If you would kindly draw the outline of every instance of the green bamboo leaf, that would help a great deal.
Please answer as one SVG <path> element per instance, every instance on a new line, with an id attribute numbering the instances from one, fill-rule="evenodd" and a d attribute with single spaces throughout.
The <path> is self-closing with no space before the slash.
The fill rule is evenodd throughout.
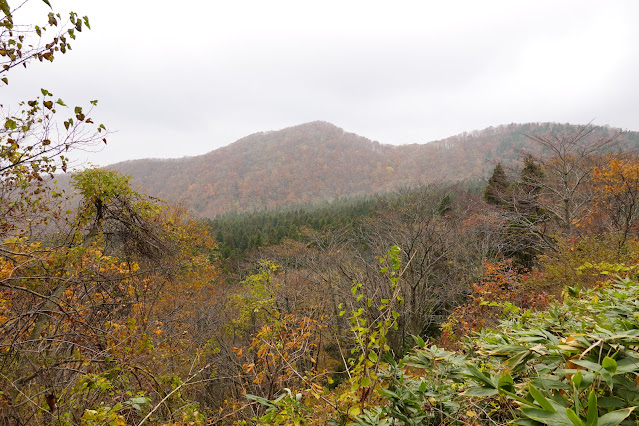
<path id="1" fill-rule="evenodd" d="M 558 426 L 574 426 L 573 422 L 567 417 L 565 413 L 561 413 L 551 412 L 544 410 L 532 408 L 525 407 L 521 409 L 521 410 L 524 415 L 536 421 L 547 425 Z"/>
<path id="2" fill-rule="evenodd" d="M 507 372 L 506 372 L 499 377 L 498 386 L 500 388 L 505 388 L 512 391 L 514 386 L 514 383 L 511 375 Z"/>
<path id="3" fill-rule="evenodd" d="M 583 426 L 583 422 L 572 409 L 568 408 L 567 407 L 566 412 L 567 417 L 571 420 L 574 426 Z"/>
<path id="4" fill-rule="evenodd" d="M 523 369 L 527 366 L 527 362 L 532 353 L 527 350 L 516 355 L 515 355 L 507 360 L 506 364 L 513 372 L 517 372 Z"/>
<path id="5" fill-rule="evenodd" d="M 609 371 L 605 370 L 602 369 L 602 370 L 600 373 L 601 376 L 611 389 L 613 389 L 613 379 L 611 374 Z"/>
<path id="6" fill-rule="evenodd" d="M 465 396 L 478 397 L 486 397 L 493 396 L 499 394 L 498 389 L 479 386 L 475 386 L 467 390 L 464 394 Z"/>
<path id="7" fill-rule="evenodd" d="M 586 360 L 582 360 L 576 359 L 571 361 L 573 362 L 573 363 L 580 366 L 588 369 L 594 371 L 599 372 L 602 370 L 602 366 L 596 363 Z"/>
<path id="8" fill-rule="evenodd" d="M 572 379 L 571 380 L 573 385 L 578 389 L 583 379 L 583 376 L 580 370 L 577 374 L 573 375 Z"/>
<path id="9" fill-rule="evenodd" d="M 597 426 L 615 426 L 619 425 L 622 421 L 626 419 L 636 407 L 630 407 L 625 409 L 613 411 L 602 416 L 598 418 Z"/>
<path id="10" fill-rule="evenodd" d="M 532 380 L 531 382 L 534 386 L 538 388 L 551 389 L 562 389 L 567 390 L 571 389 L 569 385 L 559 380 L 542 377 L 539 377 Z"/>
<path id="11" fill-rule="evenodd" d="M 475 378 L 479 381 L 492 388 L 496 388 L 497 387 L 493 381 L 486 375 L 480 371 L 475 367 L 472 365 L 466 365 L 467 369 L 471 376 Z"/>
<path id="12" fill-rule="evenodd" d="M 617 368 L 616 373 L 618 374 L 635 373 L 639 373 L 639 364 L 636 359 L 632 358 L 624 358 L 617 361 Z"/>
<path id="13" fill-rule="evenodd" d="M 598 411 L 596 394 L 594 390 L 589 393 L 588 402 L 588 410 L 587 415 L 586 426 L 597 426 Z"/>
<path id="14" fill-rule="evenodd" d="M 412 336 L 416 344 L 419 348 L 423 348 L 425 347 L 425 343 L 423 339 L 420 336 L 416 336 L 414 335 Z"/>
<path id="15" fill-rule="evenodd" d="M 554 413 L 556 411 L 546 397 L 530 383 L 529 390 L 531 395 L 538 404 L 546 411 Z"/>
<path id="16" fill-rule="evenodd" d="M 604 408 L 613 408 L 617 409 L 627 407 L 628 403 L 622 399 L 617 397 L 603 397 L 598 399 L 598 406 Z"/>

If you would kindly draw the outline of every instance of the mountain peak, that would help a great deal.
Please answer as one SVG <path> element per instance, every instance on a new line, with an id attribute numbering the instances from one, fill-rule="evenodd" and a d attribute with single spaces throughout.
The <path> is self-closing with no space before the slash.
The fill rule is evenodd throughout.
<path id="1" fill-rule="evenodd" d="M 318 120 L 315 121 L 304 123 L 284 129 L 283 130 L 298 128 L 301 129 L 316 129 L 333 130 L 337 130 L 344 131 L 343 129 L 329 122 L 325 121 Z"/>
<path id="2" fill-rule="evenodd" d="M 567 126 L 550 123 L 511 124 L 460 135 L 433 143 L 396 146 L 384 145 L 346 131 L 326 121 L 314 121 L 274 131 L 262 132 L 245 137 L 226 147 L 217 149 L 205 155 L 164 162 L 144 160 L 114 165 L 110 167 L 133 177 L 133 182 L 153 195 L 171 202 L 182 201 L 197 216 L 211 218 L 227 212 L 272 209 L 288 205 L 329 201 L 335 198 L 371 194 L 431 182 L 458 181 L 468 179 L 482 179 L 489 175 L 498 160 L 504 165 L 515 165 L 520 162 L 522 148 L 533 149 L 526 134 L 544 132 Z M 628 143 L 639 147 L 639 134 L 632 132 L 622 135 Z"/>

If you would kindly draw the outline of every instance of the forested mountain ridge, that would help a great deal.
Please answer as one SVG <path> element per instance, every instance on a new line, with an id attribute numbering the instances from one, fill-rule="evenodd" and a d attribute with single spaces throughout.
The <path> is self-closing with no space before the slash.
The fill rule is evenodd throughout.
<path id="1" fill-rule="evenodd" d="M 455 181 L 486 178 L 497 162 L 513 165 L 522 157 L 522 149 L 535 149 L 526 135 L 549 132 L 570 126 L 550 123 L 511 124 L 458 135 L 432 143 L 397 146 L 382 144 L 348 132 L 327 122 L 316 121 L 280 130 L 253 134 L 224 147 L 200 156 L 166 160 L 154 159 L 135 160 L 114 164 L 108 168 L 133 176 L 133 183 L 150 194 L 172 202 L 182 201 L 198 217 L 210 217 L 229 212 L 257 211 L 304 203 L 314 203 L 346 197 L 384 192 L 398 188 L 433 182 Z M 621 142 L 636 147 L 639 143 L 639 133 L 627 132 L 620 137 Z M 601 132 L 609 132 L 608 128 L 597 128 Z"/>

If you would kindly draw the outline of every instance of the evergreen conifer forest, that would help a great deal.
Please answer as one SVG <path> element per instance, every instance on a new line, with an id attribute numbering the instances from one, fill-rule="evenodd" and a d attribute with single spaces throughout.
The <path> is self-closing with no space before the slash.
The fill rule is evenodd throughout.
<path id="1" fill-rule="evenodd" d="M 636 135 L 605 127 L 554 124 L 516 127 L 526 141 L 517 158 L 495 159 L 485 180 L 469 178 L 387 186 L 380 180 L 388 170 L 380 165 L 373 190 L 331 198 L 296 198 L 272 208 L 237 209 L 206 218 L 192 206 L 170 204 L 134 186 L 132 177 L 113 170 L 91 167 L 72 173 L 67 191 L 55 188 L 54 179 L 69 167 L 68 153 L 108 142 L 109 129 L 92 118 L 100 102 L 88 99 L 85 105 L 67 105 L 63 95 L 42 89 L 38 96 L 23 101 L 16 110 L 1 106 L 0 127 L 0 425 L 504 425 L 508 424 L 586 426 L 634 425 L 639 422 L 639 161 Z M 16 68 L 44 67 L 69 51 L 75 40 L 91 28 L 87 17 L 49 13 L 44 23 L 28 28 L 13 23 L 14 1 L 0 0 L 0 80 L 7 86 Z M 492 140 L 506 147 L 512 140 Z"/>

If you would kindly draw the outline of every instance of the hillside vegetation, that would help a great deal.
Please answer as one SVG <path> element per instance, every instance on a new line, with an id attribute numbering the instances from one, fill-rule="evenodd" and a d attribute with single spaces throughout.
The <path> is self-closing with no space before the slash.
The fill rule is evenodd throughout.
<path id="1" fill-rule="evenodd" d="M 173 203 L 182 202 L 198 217 L 214 218 L 218 214 L 270 210 L 281 207 L 330 201 L 340 198 L 384 193 L 391 190 L 431 183 L 455 182 L 487 178 L 498 161 L 507 167 L 516 166 L 524 151 L 541 155 L 541 148 L 526 135 L 543 134 L 553 129 L 557 132 L 571 127 L 554 123 L 514 124 L 467 133 L 431 143 L 396 146 L 381 144 L 345 131 L 326 122 L 313 122 L 277 131 L 258 133 L 241 139 L 230 145 L 201 156 L 167 160 L 138 160 L 115 164 L 109 168 L 133 177 L 133 184 L 144 191 Z M 629 132 L 620 136 L 618 144 L 626 149 L 636 149 L 639 143 L 639 133 Z M 616 133 L 613 129 L 597 128 L 601 136 Z"/>
<path id="2" fill-rule="evenodd" d="M 106 126 L 94 123 L 90 106 L 69 107 L 56 95 L 46 89 L 12 109 L 0 108 L 0 425 L 177 425 L 318 424 L 340 425 L 407 424 L 631 425 L 639 422 L 639 301 L 639 158 L 632 150 L 636 134 L 587 125 L 512 125 L 426 146 L 386 147 L 349 134 L 323 122 L 253 136 L 206 156 L 165 162 L 144 172 L 169 190 L 193 196 L 191 207 L 204 216 L 232 212 L 207 220 L 195 219 L 184 206 L 172 205 L 135 187 L 132 177 L 113 170 L 89 168 L 70 177 L 77 204 L 69 210 L 66 197 L 46 183 L 68 165 L 67 152 L 105 142 Z M 52 13 L 43 27 L 15 32 L 7 0 L 0 0 L 0 81 L 7 85 L 12 69 L 59 56 L 90 22 L 71 12 L 66 25 L 60 15 Z M 458 182 L 487 168 L 479 151 L 501 159 L 490 166 L 485 184 Z M 442 176 L 455 163 L 455 177 Z M 525 141 L 526 153 L 514 150 Z"/>

